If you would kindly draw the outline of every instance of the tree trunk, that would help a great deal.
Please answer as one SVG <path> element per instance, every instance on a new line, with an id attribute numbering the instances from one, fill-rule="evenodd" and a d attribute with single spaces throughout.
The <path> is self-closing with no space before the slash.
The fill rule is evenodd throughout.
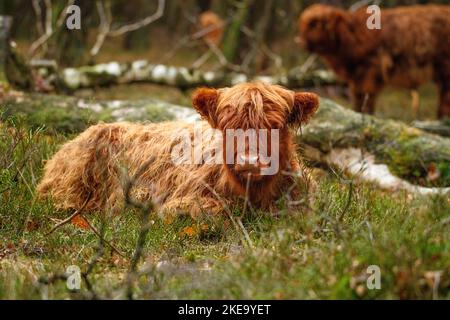
<path id="1" fill-rule="evenodd" d="M 240 44 L 241 33 L 241 29 L 245 23 L 247 18 L 250 5 L 252 0 L 243 0 L 237 4 L 238 7 L 236 12 L 234 18 L 229 25 L 222 44 L 223 48 L 223 53 L 228 62 L 233 63 L 235 62 L 237 57 Z"/>
<path id="2" fill-rule="evenodd" d="M 6 74 L 6 65 L 8 57 L 10 53 L 9 41 L 10 39 L 10 34 L 12 23 L 12 18 L 9 16 L 0 16 L 0 85 L 8 85 L 8 80 Z"/>
<path id="3" fill-rule="evenodd" d="M 9 16 L 0 16 L 0 85 L 12 86 L 20 89 L 29 90 L 33 88 L 33 78 L 30 69 L 24 60 L 17 52 L 15 48 L 10 45 L 10 34 L 12 23 L 12 18 Z"/>
<path id="4" fill-rule="evenodd" d="M 249 67 L 249 74 L 254 75 L 261 71 L 262 68 L 267 57 L 262 52 L 262 45 L 264 44 L 267 32 L 270 25 L 272 14 L 273 16 L 274 0 L 265 0 L 262 12 L 262 17 L 259 18 L 254 31 L 255 36 L 252 42 L 252 47 L 248 55 L 245 60 Z"/>

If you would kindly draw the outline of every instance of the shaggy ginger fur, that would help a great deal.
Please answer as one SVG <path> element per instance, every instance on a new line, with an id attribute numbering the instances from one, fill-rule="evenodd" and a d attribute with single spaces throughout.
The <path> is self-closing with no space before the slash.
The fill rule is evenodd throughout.
<path id="1" fill-rule="evenodd" d="M 300 39 L 303 46 L 308 50 L 322 56 L 339 77 L 348 82 L 358 111 L 363 107 L 366 93 L 368 97 L 364 111 L 374 112 L 375 98 L 385 85 L 390 85 L 404 88 L 415 89 L 422 83 L 433 81 L 437 84 L 440 92 L 440 102 L 438 112 L 438 118 L 450 117 L 450 6 L 440 5 L 419 5 L 381 10 L 381 29 L 368 30 L 366 23 L 369 16 L 365 8 L 352 12 L 325 5 L 317 4 L 309 7 L 302 13 L 299 19 Z"/>
<path id="2" fill-rule="evenodd" d="M 279 151 L 280 167 L 275 175 L 248 176 L 248 171 L 240 171 L 238 165 L 222 164 L 191 164 L 175 165 L 171 158 L 172 147 L 178 143 L 181 130 L 187 130 L 192 137 L 194 133 L 193 124 L 178 121 L 155 124 L 135 124 L 127 122 L 95 125 L 64 145 L 46 165 L 43 178 L 38 187 L 38 194 L 42 197 L 52 197 L 57 208 L 66 209 L 80 209 L 84 203 L 87 210 L 102 210 L 109 206 L 115 207 L 123 203 L 124 196 L 121 180 L 120 168 L 125 167 L 132 176 L 150 159 L 155 157 L 135 183 L 132 194 L 140 200 L 152 199 L 160 203 L 162 212 L 186 211 L 194 215 L 203 212 L 222 212 L 225 205 L 232 205 L 247 195 L 250 203 L 254 206 L 266 209 L 272 209 L 276 200 L 294 189 L 293 195 L 299 195 L 309 187 L 309 176 L 297 158 L 290 128 L 306 123 L 318 107 L 318 97 L 311 93 L 296 93 L 277 86 L 260 83 L 246 83 L 218 90 L 205 88 L 197 89 L 193 97 L 193 105 L 206 121 L 201 121 L 201 131 L 216 127 L 221 132 L 231 128 L 279 129 Z M 206 140 L 198 147 L 206 151 L 213 149 L 212 141 Z M 296 173 L 299 178 L 295 178 L 287 173 Z M 246 193 L 247 178 L 250 183 Z M 253 172 L 259 167 L 252 167 Z"/>
<path id="3" fill-rule="evenodd" d="M 221 41 L 224 30 L 224 22 L 218 15 L 211 11 L 205 11 L 200 14 L 199 19 L 199 32 L 206 32 L 204 36 L 202 37 L 205 41 L 218 47 Z"/>

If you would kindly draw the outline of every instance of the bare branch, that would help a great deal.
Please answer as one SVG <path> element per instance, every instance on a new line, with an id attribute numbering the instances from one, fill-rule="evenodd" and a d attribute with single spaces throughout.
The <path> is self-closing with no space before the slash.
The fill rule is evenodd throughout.
<path id="1" fill-rule="evenodd" d="M 87 217 L 83 217 L 83 218 L 91 230 L 99 237 L 101 241 L 105 243 L 115 252 L 116 252 L 119 256 L 124 257 L 126 256 L 119 250 L 110 242 L 105 239 L 101 232 L 99 232 L 89 220 Z"/>
<path id="2" fill-rule="evenodd" d="M 45 12 L 45 33 L 34 42 L 31 44 L 29 51 L 29 56 L 33 58 L 38 49 L 45 44 L 46 44 L 49 39 L 54 35 L 54 31 L 52 22 L 53 18 L 52 5 L 52 0 L 44 0 L 46 14 Z M 68 0 L 65 8 L 61 12 L 56 23 L 56 29 L 58 29 L 63 25 L 65 18 L 67 14 L 67 8 L 73 4 L 75 0 Z M 36 16 L 41 13 L 38 1 L 37 3 L 33 3 L 35 10 Z"/>
<path id="3" fill-rule="evenodd" d="M 45 8 L 45 30 L 44 34 L 40 37 L 30 46 L 29 53 L 30 56 L 34 56 L 35 53 L 39 47 L 46 43 L 51 36 L 53 32 L 52 25 L 52 7 L 51 0 L 44 0 Z"/>
<path id="4" fill-rule="evenodd" d="M 40 7 L 40 0 L 33 0 L 32 3 L 33 9 L 35 13 L 36 19 L 36 24 L 38 32 L 38 33 L 41 37 L 44 33 L 42 17 L 42 11 Z"/>
<path id="5" fill-rule="evenodd" d="M 90 52 L 90 55 L 93 56 L 97 55 L 103 44 L 110 30 L 111 22 L 112 22 L 111 13 L 110 2 L 107 2 L 106 10 L 102 0 L 96 2 L 97 9 L 100 19 L 100 30 L 95 43 Z"/>
<path id="6" fill-rule="evenodd" d="M 56 230 L 66 224 L 72 221 L 72 219 L 82 214 L 82 212 L 85 208 L 91 198 L 91 194 L 89 194 L 85 201 L 80 209 L 76 210 L 72 215 L 65 219 L 60 222 L 53 227 L 46 235 L 47 236 L 51 234 Z"/>
<path id="7" fill-rule="evenodd" d="M 165 0 L 158 0 L 158 4 L 157 11 L 152 15 L 147 17 L 140 21 L 136 22 L 135 23 L 123 26 L 115 30 L 110 31 L 107 36 L 115 37 L 120 36 L 126 33 L 137 30 L 148 25 L 153 22 L 159 19 L 163 16 L 165 7 Z"/>
<path id="8" fill-rule="evenodd" d="M 123 26 L 115 30 L 111 30 L 112 18 L 111 10 L 110 6 L 110 2 L 107 2 L 106 9 L 102 0 L 96 2 L 97 9 L 100 19 L 100 30 L 95 43 L 90 52 L 91 57 L 96 56 L 99 52 L 105 41 L 107 37 L 117 37 L 129 32 L 135 31 L 150 24 L 155 21 L 159 19 L 163 16 L 164 12 L 165 4 L 165 0 L 158 0 L 158 7 L 156 11 L 153 15 L 147 17 L 142 20 L 135 23 Z"/>

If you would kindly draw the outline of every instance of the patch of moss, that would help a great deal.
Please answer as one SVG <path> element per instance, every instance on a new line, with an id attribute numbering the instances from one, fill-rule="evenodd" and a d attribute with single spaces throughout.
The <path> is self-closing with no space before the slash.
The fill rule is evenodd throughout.
<path id="1" fill-rule="evenodd" d="M 82 131 L 92 124 L 98 121 L 98 115 L 89 110 L 68 106 L 58 107 L 50 103 L 46 104 L 38 104 L 20 103 L 13 106 L 6 104 L 3 109 L 5 118 L 13 115 L 22 118 L 25 123 L 32 128 L 44 127 L 53 132 L 68 133 L 74 133 Z"/>

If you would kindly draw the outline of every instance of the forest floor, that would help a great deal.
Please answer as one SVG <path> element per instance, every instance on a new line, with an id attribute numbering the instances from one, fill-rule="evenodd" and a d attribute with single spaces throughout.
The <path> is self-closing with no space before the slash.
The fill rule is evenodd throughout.
<path id="1" fill-rule="evenodd" d="M 66 217 L 71 213 L 58 211 L 50 203 L 35 199 L 35 188 L 41 176 L 44 161 L 52 156 L 59 146 L 90 123 L 99 121 L 82 115 L 72 122 L 79 124 L 71 127 L 62 124 L 71 120 L 72 115 L 58 114 L 51 110 L 43 110 L 38 117 L 15 114 L 3 116 L 0 125 L 0 299 L 83 298 L 89 297 L 122 298 L 130 291 L 135 298 L 202 299 L 299 299 L 438 298 L 450 298 L 450 200 L 441 196 L 420 197 L 401 192 L 386 192 L 368 184 L 349 184 L 349 178 L 340 173 L 318 170 L 319 189 L 312 211 L 274 217 L 260 212 L 249 213 L 233 212 L 235 219 L 242 219 L 243 228 L 235 228 L 228 217 L 212 219 L 207 217 L 196 220 L 186 217 L 163 219 L 151 216 L 152 223 L 145 240 L 143 258 L 138 267 L 146 270 L 140 276 L 130 277 L 129 268 L 141 228 L 139 213 L 130 209 L 112 217 L 102 213 L 89 214 L 88 218 L 98 230 L 104 228 L 104 236 L 122 255 L 117 254 L 107 245 L 100 251 L 98 238 L 81 219 L 60 228 L 50 235 L 45 235 L 58 220 Z M 161 90 L 160 86 L 136 85 L 99 90 L 95 94 L 98 99 L 130 99 L 150 96 L 185 105 L 189 104 L 188 94 L 175 90 Z M 396 117 L 409 122 L 407 93 L 388 92 L 381 99 L 379 113 L 386 117 Z M 66 281 L 51 277 L 65 272 L 73 264 L 87 274 L 88 283 L 82 282 L 80 291 L 68 291 Z M 369 265 L 379 266 L 381 274 L 381 289 L 371 289 L 366 286 Z M 434 105 L 433 94 L 426 91 L 422 103 Z M 92 92 L 82 91 L 77 96 L 90 96 Z"/>

